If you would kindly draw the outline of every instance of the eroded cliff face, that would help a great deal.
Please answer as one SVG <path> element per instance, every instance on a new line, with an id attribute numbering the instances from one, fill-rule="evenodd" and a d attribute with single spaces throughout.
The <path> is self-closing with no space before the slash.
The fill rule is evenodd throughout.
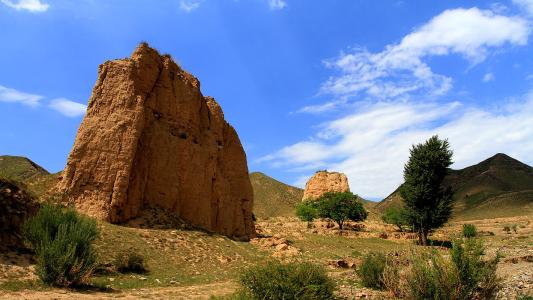
<path id="1" fill-rule="evenodd" d="M 336 172 L 318 171 L 307 181 L 304 192 L 303 199 L 301 200 L 307 200 L 314 199 L 318 198 L 327 192 L 350 192 L 348 180 L 345 174 Z"/>
<path id="2" fill-rule="evenodd" d="M 253 193 L 248 174 L 246 156 L 236 132 L 224 119 L 223 111 L 213 98 L 203 96 L 200 91 L 200 83 L 196 78 L 183 70 L 168 56 L 163 56 L 145 44 L 141 44 L 134 52 L 130 58 L 105 62 L 99 68 L 99 75 L 89 102 L 87 113 L 80 127 L 59 187 L 80 210 L 94 217 L 115 223 L 121 223 L 138 216 L 142 209 L 148 207 L 159 207 L 174 213 L 189 223 L 216 232 L 235 237 L 251 237 L 255 232 L 252 217 Z"/>

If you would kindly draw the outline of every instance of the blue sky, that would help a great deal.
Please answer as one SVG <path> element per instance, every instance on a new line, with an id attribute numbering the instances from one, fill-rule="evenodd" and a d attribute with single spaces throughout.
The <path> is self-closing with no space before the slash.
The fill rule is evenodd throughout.
<path id="1" fill-rule="evenodd" d="M 318 168 L 347 172 L 352 191 L 368 198 L 378 199 L 392 192 L 402 181 L 402 167 L 408 157 L 409 146 L 436 134 L 448 138 L 455 152 L 454 167 L 461 168 L 480 161 L 498 152 L 503 152 L 531 165 L 533 161 L 533 51 L 531 39 L 533 19 L 533 0 L 517 0 L 504 2 L 476 1 L 234 0 L 79 0 L 0 0 L 0 154 L 25 155 L 54 173 L 64 166 L 97 74 L 98 65 L 109 59 L 128 57 L 139 41 L 146 41 L 163 53 L 170 53 L 182 67 L 200 79 L 203 94 L 215 97 L 222 107 L 227 120 L 235 126 L 246 149 L 250 170 L 264 172 L 287 183 L 301 186 Z"/>

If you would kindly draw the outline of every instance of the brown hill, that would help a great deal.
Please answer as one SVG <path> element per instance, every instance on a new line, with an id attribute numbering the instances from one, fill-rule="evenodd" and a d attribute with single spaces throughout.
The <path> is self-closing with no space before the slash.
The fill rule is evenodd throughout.
<path id="1" fill-rule="evenodd" d="M 519 161 L 504 154 L 499 153 L 475 165 L 459 170 L 451 170 L 449 175 L 445 179 L 444 184 L 452 188 L 456 202 L 454 212 L 454 218 L 464 219 L 502 217 L 528 214 L 533 213 L 533 168 Z M 382 212 L 389 207 L 398 207 L 403 204 L 398 189 L 376 205 L 376 209 Z"/>
<path id="2" fill-rule="evenodd" d="M 276 217 L 281 216 L 294 216 L 294 209 L 297 203 L 301 201 L 303 194 L 303 190 L 286 184 L 279 181 L 260 172 L 252 172 L 250 176 L 254 194 L 254 206 L 253 210 L 255 215 L 260 218 Z"/>
<path id="3" fill-rule="evenodd" d="M 32 193 L 39 198 L 45 197 L 50 189 L 57 184 L 59 173 L 51 174 L 45 169 L 26 157 L 4 155 L 6 156 L 0 156 L 0 177 L 24 184 L 27 191 Z"/>

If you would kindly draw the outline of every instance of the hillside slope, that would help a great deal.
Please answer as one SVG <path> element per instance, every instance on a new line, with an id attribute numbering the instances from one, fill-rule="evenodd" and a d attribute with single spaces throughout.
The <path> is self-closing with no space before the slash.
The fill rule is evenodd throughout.
<path id="1" fill-rule="evenodd" d="M 461 219 L 504 217 L 522 215 L 533 213 L 533 168 L 519 161 L 504 154 L 499 153 L 475 165 L 459 170 L 452 170 L 445 179 L 443 184 L 452 188 L 456 202 L 454 210 L 454 217 Z M 390 207 L 401 207 L 402 199 L 397 190 L 376 205 L 376 209 L 381 212 Z"/>
<path id="2" fill-rule="evenodd" d="M 34 194 L 39 198 L 43 197 L 57 182 L 58 180 L 59 173 L 53 174 L 50 173 L 42 167 L 25 157 L 4 155 L 6 156 L 0 156 L 0 177 L 6 178 L 18 182 L 23 183 L 26 187 L 28 191 Z"/>
<path id="3" fill-rule="evenodd" d="M 254 206 L 253 211 L 256 216 L 262 218 L 282 216 L 294 216 L 294 208 L 296 204 L 300 202 L 303 196 L 303 190 L 283 183 L 260 172 L 254 172 L 250 174 L 250 178 L 254 192 Z"/>

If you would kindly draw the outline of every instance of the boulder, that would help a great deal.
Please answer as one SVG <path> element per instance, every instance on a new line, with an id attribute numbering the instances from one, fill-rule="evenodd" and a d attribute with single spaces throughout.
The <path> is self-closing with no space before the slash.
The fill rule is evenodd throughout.
<path id="1" fill-rule="evenodd" d="M 318 198 L 327 192 L 350 192 L 348 180 L 345 174 L 337 172 L 318 171 L 307 181 L 304 192 L 303 198 L 302 200 L 314 199 Z"/>
<path id="2" fill-rule="evenodd" d="M 79 210 L 93 217 L 114 223 L 122 223 L 139 216 L 143 209 L 152 207 L 165 209 L 192 225 L 236 238 L 250 238 L 255 232 L 252 217 L 253 193 L 248 173 L 246 156 L 235 129 L 225 121 L 222 109 L 213 98 L 203 96 L 200 90 L 200 82 L 193 76 L 180 68 L 169 55 L 162 55 L 143 42 L 135 50 L 130 58 L 108 61 L 99 66 L 98 78 L 89 101 L 87 112 L 80 126 L 61 181 L 58 187 Z"/>

